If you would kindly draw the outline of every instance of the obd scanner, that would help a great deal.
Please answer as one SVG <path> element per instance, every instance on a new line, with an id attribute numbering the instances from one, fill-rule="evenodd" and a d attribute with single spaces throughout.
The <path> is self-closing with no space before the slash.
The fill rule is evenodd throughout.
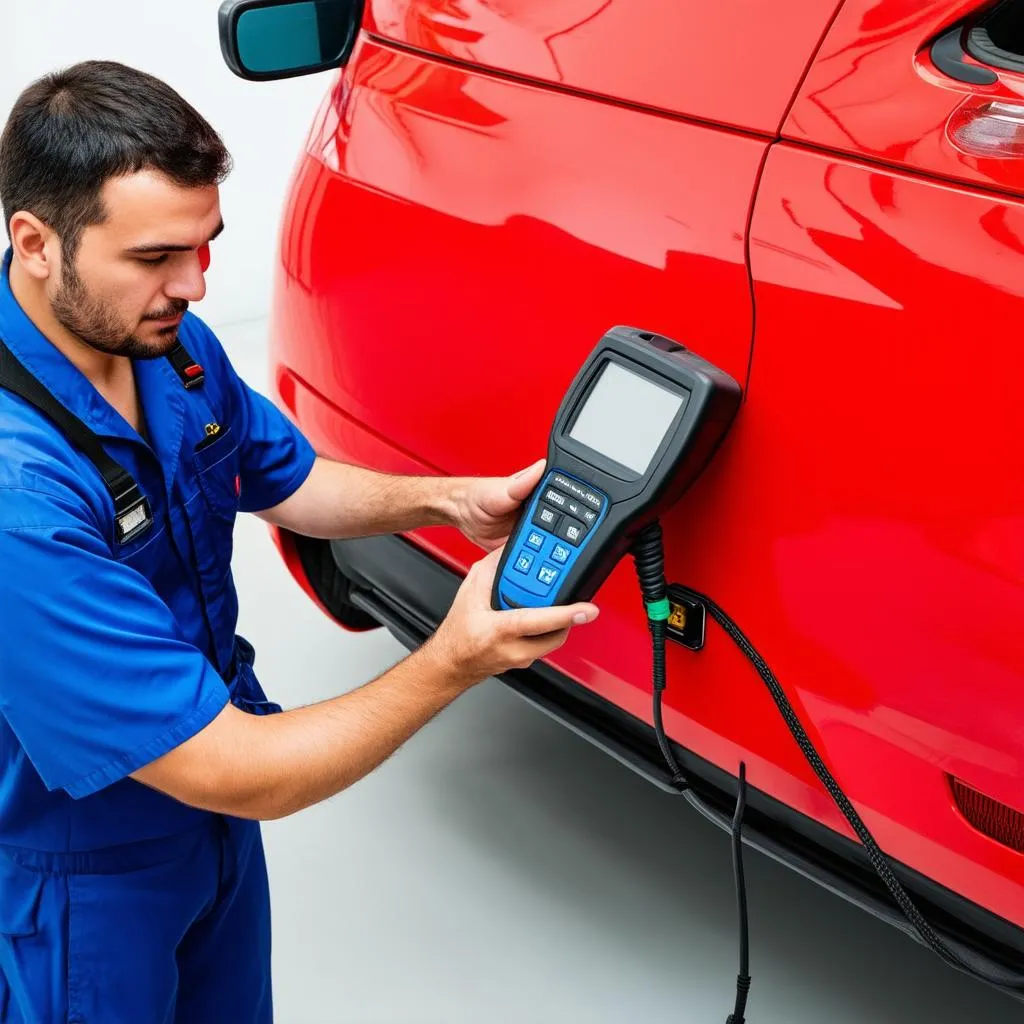
<path id="1" fill-rule="evenodd" d="M 610 330 L 600 341 L 574 379 L 556 415 L 550 438 L 546 474 L 526 503 L 502 555 L 492 593 L 492 606 L 497 610 L 565 604 L 591 598 L 642 529 L 682 495 L 704 467 L 724 437 L 739 408 L 742 390 L 732 377 L 668 337 L 620 325 Z"/>

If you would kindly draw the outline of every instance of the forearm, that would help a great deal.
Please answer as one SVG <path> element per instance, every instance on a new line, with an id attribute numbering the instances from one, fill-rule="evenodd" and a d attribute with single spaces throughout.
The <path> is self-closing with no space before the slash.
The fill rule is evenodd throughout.
<path id="1" fill-rule="evenodd" d="M 321 538 L 342 538 L 404 532 L 424 526 L 453 523 L 461 482 L 454 478 L 389 475 L 321 458 L 317 460 L 308 478 L 293 496 L 275 508 L 261 514 L 264 518 L 305 536 Z"/>
<path id="2" fill-rule="evenodd" d="M 304 708 L 263 717 L 248 714 L 228 704 L 207 726 L 180 745 L 133 773 L 133 777 L 187 804 L 221 813 L 260 819 L 282 817 L 335 794 L 369 773 L 456 697 L 477 682 L 510 669 L 523 669 L 562 645 L 571 627 L 593 621 L 598 609 L 587 603 L 499 612 L 491 608 L 490 595 L 500 555 L 498 548 L 472 566 L 441 626 L 420 649 L 370 683 L 347 695 Z"/>
<path id="3" fill-rule="evenodd" d="M 270 820 L 285 816 L 340 792 L 373 770 L 473 682 L 447 660 L 437 657 L 429 642 L 375 680 L 344 696 L 270 716 L 250 716 L 229 705 L 205 730 L 135 774 L 137 779 L 195 807 L 240 817 Z"/>
<path id="4" fill-rule="evenodd" d="M 470 682 L 454 677 L 452 668 L 444 668 L 431 657 L 429 647 L 416 652 L 373 681 L 341 697 L 262 719 L 262 734 L 257 741 L 260 780 L 250 780 L 251 802 L 235 813 L 262 819 L 284 817 L 340 792 L 374 770 L 462 692 Z"/>

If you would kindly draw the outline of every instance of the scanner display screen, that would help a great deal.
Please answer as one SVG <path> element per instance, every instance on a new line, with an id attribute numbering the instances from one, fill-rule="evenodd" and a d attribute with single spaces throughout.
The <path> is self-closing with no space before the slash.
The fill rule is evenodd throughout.
<path id="1" fill-rule="evenodd" d="M 676 393 L 628 370 L 617 362 L 609 361 L 587 396 L 568 436 L 574 440 L 640 474 L 645 473 L 688 394 Z"/>

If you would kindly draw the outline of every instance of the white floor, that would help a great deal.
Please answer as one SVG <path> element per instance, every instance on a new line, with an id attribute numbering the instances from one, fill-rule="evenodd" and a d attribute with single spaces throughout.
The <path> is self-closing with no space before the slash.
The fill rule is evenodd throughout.
<path id="1" fill-rule="evenodd" d="M 326 1022 L 489 1022 L 621 1024 L 639 1021 L 722 1022 L 731 1010 L 736 962 L 735 912 L 728 839 L 677 799 L 661 793 L 491 680 L 462 698 L 371 777 L 325 804 L 265 827 L 273 897 L 276 1019 L 283 1024 Z M 884 1024 L 1024 1021 L 1024 1005 L 955 973 L 907 938 L 752 851 L 746 865 L 752 918 L 750 1024 Z M 241 603 L 240 631 L 257 644 L 259 677 L 274 697 L 288 707 L 328 698 L 371 679 L 405 654 L 384 630 L 353 636 L 334 626 L 305 598 L 281 565 L 262 523 L 246 517 L 237 529 L 235 565 Z M 240 372 L 256 387 L 265 380 L 265 324 L 257 322 L 219 331 Z"/>

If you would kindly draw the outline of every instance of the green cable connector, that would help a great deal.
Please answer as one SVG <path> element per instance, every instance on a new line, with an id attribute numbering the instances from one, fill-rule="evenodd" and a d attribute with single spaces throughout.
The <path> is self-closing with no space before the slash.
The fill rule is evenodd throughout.
<path id="1" fill-rule="evenodd" d="M 670 618 L 671 612 L 671 605 L 668 599 L 662 599 L 662 600 L 646 604 L 648 618 L 653 621 L 666 621 Z"/>

